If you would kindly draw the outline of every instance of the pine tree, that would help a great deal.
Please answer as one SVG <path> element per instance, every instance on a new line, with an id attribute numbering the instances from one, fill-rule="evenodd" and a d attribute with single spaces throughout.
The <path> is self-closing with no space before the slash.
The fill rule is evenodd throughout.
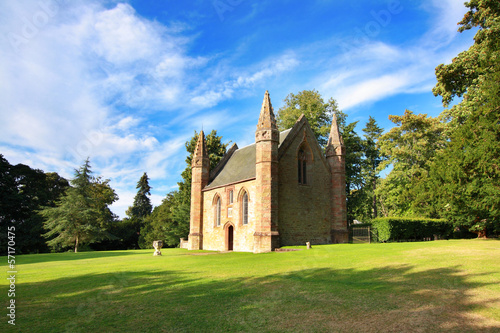
<path id="1" fill-rule="evenodd" d="M 365 139 L 363 142 L 365 159 L 364 162 L 364 172 L 366 184 L 365 189 L 368 199 L 371 199 L 371 217 L 375 219 L 378 215 L 377 206 L 377 198 L 375 193 L 378 176 L 378 167 L 383 160 L 383 158 L 377 146 L 378 139 L 382 135 L 383 129 L 378 126 L 375 119 L 370 116 L 365 128 L 363 130 Z"/>
<path id="2" fill-rule="evenodd" d="M 134 199 L 133 206 L 129 207 L 126 213 L 129 217 L 133 218 L 137 218 L 141 219 L 151 214 L 153 208 L 149 197 L 151 194 L 150 192 L 151 188 L 149 184 L 149 179 L 146 172 L 144 173 L 138 182 L 136 188 L 138 191 Z"/>
<path id="3" fill-rule="evenodd" d="M 45 236 L 51 239 L 46 243 L 54 249 L 67 246 L 74 246 L 74 252 L 78 252 L 78 247 L 83 243 L 92 243 L 104 239 L 113 237 L 108 232 L 110 225 L 116 217 L 110 210 L 108 206 L 119 198 L 109 184 L 109 180 L 102 180 L 101 177 L 93 177 L 91 169 L 89 159 L 87 159 L 82 167 L 75 171 L 75 178 L 70 181 L 71 186 L 56 204 L 56 207 L 46 207 L 41 213 L 46 219 L 44 226 L 48 231 Z"/>

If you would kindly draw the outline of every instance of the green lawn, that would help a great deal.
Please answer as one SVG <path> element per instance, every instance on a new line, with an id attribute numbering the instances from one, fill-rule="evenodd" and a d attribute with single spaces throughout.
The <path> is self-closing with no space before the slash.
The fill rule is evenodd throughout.
<path id="1" fill-rule="evenodd" d="M 426 242 L 354 245 L 350 244 L 315 246 L 310 250 L 266 254 L 195 252 L 179 249 L 163 249 L 161 257 L 152 257 L 153 250 L 46 254 L 16 256 L 16 327 L 8 326 L 5 306 L 0 331 L 43 332 L 217 332 L 239 331 L 260 332 L 294 331 L 299 332 L 462 332 L 500 332 L 500 240 L 451 240 Z M 1 294 L 7 296 L 7 281 L 4 277 L 1 283 Z M 1 258 L 5 273 L 7 258 Z M 3 297 L 4 305 L 8 305 L 8 297 Z"/>

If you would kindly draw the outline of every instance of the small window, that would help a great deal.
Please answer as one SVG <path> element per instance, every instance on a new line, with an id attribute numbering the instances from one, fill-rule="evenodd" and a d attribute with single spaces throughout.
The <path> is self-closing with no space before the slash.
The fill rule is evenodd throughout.
<path id="1" fill-rule="evenodd" d="M 307 184 L 307 156 L 303 149 L 302 148 L 299 152 L 298 157 L 298 183 L 301 184 Z"/>
<path id="2" fill-rule="evenodd" d="M 221 224 L 221 201 L 219 197 L 218 197 L 216 202 L 215 209 L 215 214 L 216 226 L 220 226 Z"/>
<path id="3" fill-rule="evenodd" d="M 229 204 L 233 204 L 233 191 L 232 189 L 229 193 Z"/>
<path id="4" fill-rule="evenodd" d="M 243 225 L 247 225 L 248 223 L 248 195 L 246 192 L 243 194 L 242 201 L 242 210 L 241 208 L 242 216 L 242 221 Z"/>

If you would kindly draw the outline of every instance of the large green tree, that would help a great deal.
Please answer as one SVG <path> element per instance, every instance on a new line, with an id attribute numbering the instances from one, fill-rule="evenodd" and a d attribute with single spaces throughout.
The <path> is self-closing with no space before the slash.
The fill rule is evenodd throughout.
<path id="1" fill-rule="evenodd" d="M 341 123 L 347 116 L 339 110 L 336 101 L 331 97 L 326 104 L 317 90 L 305 90 L 296 94 L 290 93 L 284 100 L 284 106 L 279 109 L 277 113 L 277 122 L 278 128 L 282 131 L 292 127 L 301 115 L 305 115 L 321 147 L 325 147 L 327 142 L 332 120 L 333 114 L 336 113 Z"/>
<path id="2" fill-rule="evenodd" d="M 151 195 L 151 188 L 149 184 L 149 179 L 145 171 L 135 187 L 138 191 L 134 198 L 133 205 L 128 208 L 126 212 L 129 218 L 125 218 L 122 222 L 121 225 L 127 228 L 127 232 L 116 230 L 122 235 L 126 234 L 126 238 L 122 239 L 126 248 L 139 248 L 139 237 L 141 228 L 144 226 L 145 218 L 149 216 L 153 209 L 149 196 Z"/>
<path id="3" fill-rule="evenodd" d="M 379 172 L 378 167 L 384 159 L 377 145 L 379 139 L 383 132 L 383 129 L 377 125 L 376 120 L 370 116 L 368 121 L 362 131 L 364 132 L 363 148 L 364 154 L 363 173 L 366 183 L 364 187 L 364 192 L 367 199 L 367 203 L 371 202 L 371 205 L 368 205 L 369 208 L 366 214 L 369 218 L 376 218 L 378 215 L 378 210 L 377 208 L 378 204 L 375 192 L 377 183 L 379 178 Z"/>
<path id="4" fill-rule="evenodd" d="M 419 195 L 425 191 L 420 188 L 427 178 L 431 163 L 438 151 L 443 149 L 446 143 L 446 138 L 444 134 L 444 124 L 437 118 L 428 117 L 424 114 L 415 115 L 412 111 L 406 110 L 403 116 L 396 116 L 392 115 L 388 118 L 397 125 L 379 138 L 378 142 L 381 153 L 388 158 L 380 163 L 379 170 L 383 170 L 390 165 L 392 169 L 376 190 L 376 194 L 382 199 L 386 214 L 391 215 L 407 216 L 420 215 L 424 212 L 430 217 L 435 217 L 432 212 L 427 210 L 433 207 L 418 207 L 417 202 L 425 206 L 422 201 L 416 200 Z"/>
<path id="5" fill-rule="evenodd" d="M 153 208 L 149 197 L 151 194 L 151 188 L 149 184 L 149 179 L 146 172 L 144 172 L 137 184 L 135 189 L 139 189 L 134 199 L 133 205 L 128 209 L 126 213 L 129 217 L 134 218 L 143 218 L 151 214 Z"/>
<path id="6" fill-rule="evenodd" d="M 448 122 L 449 143 L 444 151 L 436 160 L 430 180 L 436 185 L 436 190 L 432 192 L 443 214 L 458 225 L 463 226 L 483 237 L 489 232 L 500 232 L 500 161 L 500 3 L 496 0 L 474 0 L 464 3 L 469 10 L 458 24 L 460 33 L 477 27 L 473 45 L 467 50 L 457 55 L 450 64 L 441 64 L 436 69 L 437 83 L 433 90 L 434 94 L 442 97 L 444 106 L 448 106 L 455 96 L 464 98 L 457 104 L 442 113 L 443 117 Z"/>
<path id="7" fill-rule="evenodd" d="M 464 96 L 464 102 L 453 108 L 446 114 L 458 121 L 462 121 L 471 110 L 468 105 L 483 101 L 483 95 L 481 85 L 488 77 L 497 70 L 497 65 L 500 60 L 500 3 L 496 0 L 474 0 L 464 3 L 469 10 L 458 24 L 461 25 L 457 31 L 461 32 L 475 28 L 478 29 L 474 38 L 474 44 L 467 50 L 457 55 L 449 65 L 441 64 L 436 69 L 437 84 L 433 89 L 434 94 L 442 97 L 444 106 L 448 106 L 455 96 Z"/>
<path id="8" fill-rule="evenodd" d="M 80 245 L 84 243 L 89 244 L 103 239 L 112 238 L 108 230 L 116 217 L 110 210 L 108 206 L 119 198 L 109 184 L 109 180 L 104 180 L 100 177 L 93 177 L 89 160 L 87 159 L 83 165 L 75 171 L 75 178 L 70 181 L 72 186 L 66 190 L 65 195 L 57 202 L 56 207 L 46 207 L 41 213 L 46 219 L 44 226 L 48 231 L 45 235 L 48 239 L 48 245 L 55 249 L 70 246 L 74 247 L 74 251 L 77 252 Z"/>
<path id="9" fill-rule="evenodd" d="M 7 226 L 14 226 L 18 232 L 16 235 L 16 253 L 27 253 L 48 252 L 45 238 L 41 235 L 44 233 L 43 226 L 43 218 L 37 211 L 46 206 L 54 206 L 56 201 L 69 185 L 67 181 L 56 173 L 45 173 L 41 170 L 34 169 L 24 164 L 12 165 L 0 154 L 0 224 L 5 231 Z M 0 234 L 0 247 L 3 254 L 7 247 L 5 246 L 6 234 Z"/>

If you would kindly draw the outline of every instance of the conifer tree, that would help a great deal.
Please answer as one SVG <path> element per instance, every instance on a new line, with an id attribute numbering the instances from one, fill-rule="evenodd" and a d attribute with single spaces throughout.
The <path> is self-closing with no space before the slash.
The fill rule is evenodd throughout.
<path id="1" fill-rule="evenodd" d="M 133 205 L 127 210 L 126 214 L 132 218 L 137 218 L 141 219 L 151 214 L 153 208 L 149 197 L 151 194 L 150 192 L 151 188 L 149 184 L 149 179 L 146 172 L 144 172 L 137 184 L 136 188 L 138 191 L 134 199 Z"/>
<path id="2" fill-rule="evenodd" d="M 378 126 L 375 119 L 370 116 L 365 128 L 363 130 L 365 139 L 363 142 L 365 159 L 364 162 L 364 175 L 366 183 L 365 190 L 368 198 L 371 202 L 371 217 L 375 219 L 378 215 L 377 206 L 377 200 L 375 192 L 378 178 L 378 167 L 383 160 L 383 157 L 377 146 L 378 139 L 382 135 L 383 129 Z"/>
<path id="3" fill-rule="evenodd" d="M 78 248 L 83 243 L 89 244 L 104 239 L 113 237 L 108 232 L 110 225 L 116 217 L 110 210 L 108 206 L 119 198 L 109 184 L 109 180 L 102 180 L 101 177 L 93 177 L 89 160 L 88 158 L 83 165 L 77 170 L 75 170 L 75 178 L 70 181 L 72 186 L 66 190 L 65 195 L 56 203 L 56 207 L 48 207 L 40 212 L 46 219 L 43 226 L 49 231 L 44 235 L 50 240 L 46 243 L 54 249 L 67 246 L 74 246 L 74 252 L 78 252 Z"/>

